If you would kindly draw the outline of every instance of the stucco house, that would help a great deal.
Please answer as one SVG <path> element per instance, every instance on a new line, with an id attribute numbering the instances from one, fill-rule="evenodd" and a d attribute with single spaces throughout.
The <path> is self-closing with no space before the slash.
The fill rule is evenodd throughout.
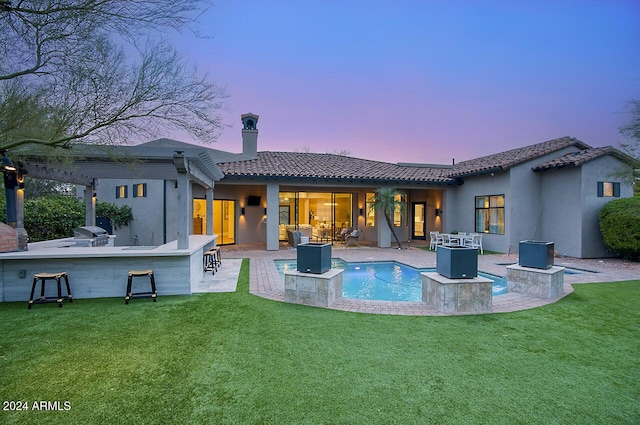
<path id="1" fill-rule="evenodd" d="M 406 212 L 393 214 L 394 223 L 402 241 L 428 239 L 430 231 L 448 232 L 453 230 L 483 233 L 484 249 L 501 252 L 517 252 L 519 240 L 531 239 L 555 241 L 555 249 L 564 255 L 583 258 L 609 256 L 600 236 L 597 216 L 601 206 L 613 199 L 633 196 L 633 186 L 616 180 L 613 173 L 621 167 L 629 167 L 624 154 L 611 147 L 594 148 L 574 138 L 565 137 L 449 165 L 382 162 L 332 154 L 258 151 L 258 115 L 243 114 L 242 153 L 234 153 L 162 139 L 134 146 L 112 147 L 107 154 L 92 147 L 91 154 L 76 163 L 77 171 L 98 178 L 96 192 L 99 200 L 130 205 L 136 218 L 129 226 L 115 231 L 118 244 L 158 245 L 184 236 L 186 228 L 190 234 L 218 234 L 218 244 L 262 243 L 267 250 L 276 250 L 287 237 L 287 230 L 298 229 L 313 240 L 330 240 L 345 228 L 362 230 L 362 239 L 384 247 L 391 246 L 391 235 L 383 218 L 369 208 L 371 197 L 377 187 L 395 187 L 402 192 L 401 200 L 406 203 Z M 114 152 L 132 161 L 114 160 Z"/>

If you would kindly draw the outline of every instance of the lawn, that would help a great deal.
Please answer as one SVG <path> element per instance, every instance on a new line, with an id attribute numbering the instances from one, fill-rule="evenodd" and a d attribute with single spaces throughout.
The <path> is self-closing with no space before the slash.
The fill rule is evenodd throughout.
<path id="1" fill-rule="evenodd" d="M 0 417 L 1 424 L 324 424 L 637 424 L 640 420 L 639 362 L 640 342 L 640 281 L 576 285 L 574 293 L 552 305 L 516 313 L 450 317 L 406 317 L 358 314 L 287 304 L 258 298 L 248 293 L 248 260 L 244 260 L 237 293 L 159 297 L 157 304 L 143 298 L 125 305 L 123 299 L 76 300 L 60 309 L 53 304 L 39 305 L 28 311 L 25 303 L 0 303 L 0 398 L 4 402 Z M 43 401 L 60 411 L 33 410 Z M 16 408 L 16 401 L 26 402 L 28 410 L 9 411 Z"/>

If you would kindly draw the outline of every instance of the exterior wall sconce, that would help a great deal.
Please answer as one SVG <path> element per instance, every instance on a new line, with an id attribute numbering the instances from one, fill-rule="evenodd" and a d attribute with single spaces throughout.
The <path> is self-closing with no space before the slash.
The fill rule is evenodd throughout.
<path id="1" fill-rule="evenodd" d="M 362 216 L 364 215 L 364 211 L 363 208 L 360 208 L 359 211 L 359 215 Z"/>
<path id="2" fill-rule="evenodd" d="M 2 171 L 9 171 L 11 172 L 16 171 L 16 168 L 11 160 L 6 155 L 6 150 L 3 149 L 1 152 L 2 154 Z"/>
<path id="3" fill-rule="evenodd" d="M 24 178 L 26 174 L 28 174 L 29 173 L 21 168 L 18 168 L 17 178 L 18 188 L 20 190 L 24 190 L 25 188 Z"/>
<path id="4" fill-rule="evenodd" d="M 241 207 L 240 214 L 241 212 L 241 216 L 244 216 L 245 214 L 245 207 Z"/>
<path id="5" fill-rule="evenodd" d="M 265 206 L 264 210 L 264 214 L 266 217 L 267 213 L 267 209 Z"/>
<path id="6" fill-rule="evenodd" d="M 442 209 L 440 209 L 436 208 L 435 211 L 436 218 L 437 217 L 442 215 Z"/>

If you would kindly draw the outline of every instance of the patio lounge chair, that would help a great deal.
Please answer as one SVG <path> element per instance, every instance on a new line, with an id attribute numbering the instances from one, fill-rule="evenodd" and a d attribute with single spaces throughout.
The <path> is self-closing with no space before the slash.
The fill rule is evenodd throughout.
<path id="1" fill-rule="evenodd" d="M 301 232 L 296 230 L 292 231 L 291 230 L 287 230 L 287 234 L 288 242 L 290 246 L 295 248 L 301 241 Z"/>
<path id="2" fill-rule="evenodd" d="M 346 227 L 342 229 L 340 233 L 336 235 L 335 240 L 345 243 L 346 242 L 346 238 L 352 231 L 352 229 L 347 227 Z"/>
<path id="3" fill-rule="evenodd" d="M 359 238 L 362 232 L 361 230 L 354 230 L 352 233 L 348 234 L 345 238 L 345 242 L 347 247 L 355 247 L 359 246 Z"/>

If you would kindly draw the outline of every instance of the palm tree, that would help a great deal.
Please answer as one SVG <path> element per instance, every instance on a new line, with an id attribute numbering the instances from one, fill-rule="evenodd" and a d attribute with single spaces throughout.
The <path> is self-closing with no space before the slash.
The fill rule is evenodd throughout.
<path id="1" fill-rule="evenodd" d="M 401 213 L 404 214 L 405 204 L 400 199 L 401 193 L 395 188 L 384 188 L 380 187 L 375 190 L 373 199 L 371 200 L 370 209 L 376 211 L 382 211 L 388 226 L 392 233 L 398 245 L 398 249 L 401 249 L 401 243 L 397 235 L 391 218 L 395 211 L 399 208 Z"/>

